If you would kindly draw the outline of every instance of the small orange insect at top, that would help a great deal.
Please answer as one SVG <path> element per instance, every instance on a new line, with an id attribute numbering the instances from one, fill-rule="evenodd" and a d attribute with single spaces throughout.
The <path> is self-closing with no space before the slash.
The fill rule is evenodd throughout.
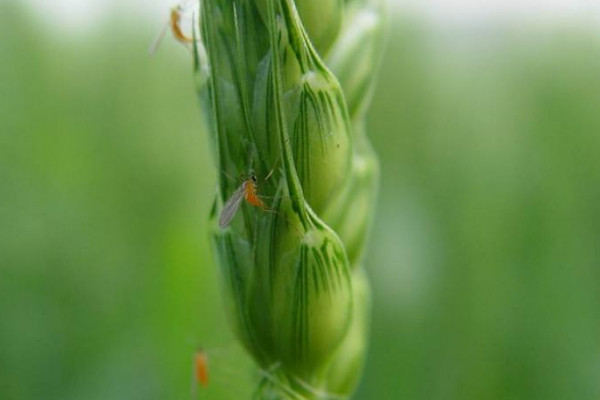
<path id="1" fill-rule="evenodd" d="M 170 21 L 169 23 L 174 36 L 179 41 L 183 43 L 189 43 L 193 42 L 193 38 L 186 36 L 183 31 L 181 27 L 181 23 L 183 8 L 183 6 L 179 5 L 171 9 L 170 17 Z"/>
<path id="2" fill-rule="evenodd" d="M 193 42 L 195 40 L 191 37 L 186 35 L 182 29 L 181 24 L 186 6 L 181 4 L 171 8 L 169 19 L 151 45 L 149 49 L 149 54 L 153 55 L 156 51 L 168 29 L 170 28 L 171 31 L 176 40 L 186 45 Z"/>
<path id="3" fill-rule="evenodd" d="M 194 370 L 195 381 L 200 384 L 204 387 L 207 387 L 209 382 L 208 367 L 208 358 L 206 352 L 201 349 L 195 353 L 194 360 L 194 366 L 195 372 Z"/>

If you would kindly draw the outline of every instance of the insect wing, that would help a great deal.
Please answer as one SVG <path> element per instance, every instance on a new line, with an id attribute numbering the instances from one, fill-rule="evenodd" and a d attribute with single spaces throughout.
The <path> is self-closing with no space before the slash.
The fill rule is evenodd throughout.
<path id="1" fill-rule="evenodd" d="M 158 48 L 166 33 L 169 28 L 169 22 L 166 22 L 161 29 L 161 30 L 150 46 L 148 50 L 149 56 L 153 56 Z"/>
<path id="2" fill-rule="evenodd" d="M 230 223 L 240 206 L 244 198 L 246 183 L 244 182 L 233 194 L 228 200 L 225 204 L 222 210 L 219 220 L 219 226 L 222 228 L 226 228 Z"/>

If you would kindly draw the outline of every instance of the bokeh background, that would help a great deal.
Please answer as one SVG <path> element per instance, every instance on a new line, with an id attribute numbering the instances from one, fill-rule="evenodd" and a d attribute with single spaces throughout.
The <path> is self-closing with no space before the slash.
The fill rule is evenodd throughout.
<path id="1" fill-rule="evenodd" d="M 391 6 L 389 43 L 369 120 L 369 133 L 382 160 L 382 188 L 368 259 L 374 297 L 371 346 L 366 371 L 356 399 L 600 399 L 600 6 L 592 1 L 427 1 L 414 4 L 398 1 Z M 0 400 L 191 399 L 192 356 L 198 345 L 208 349 L 213 380 L 201 399 L 247 399 L 256 376 L 229 332 L 224 316 L 206 230 L 215 177 L 203 122 L 194 93 L 189 54 L 169 38 L 151 60 L 145 52 L 172 4 L 143 2 L 3 0 L 0 4 Z"/>

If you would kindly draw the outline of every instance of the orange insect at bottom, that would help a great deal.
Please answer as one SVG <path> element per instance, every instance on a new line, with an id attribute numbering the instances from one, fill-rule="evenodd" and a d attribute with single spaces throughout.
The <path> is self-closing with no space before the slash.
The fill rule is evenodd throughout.
<path id="1" fill-rule="evenodd" d="M 195 377 L 196 382 L 200 384 L 204 387 L 207 387 L 209 382 L 208 367 L 208 358 L 204 350 L 200 350 L 196 352 L 194 359 Z"/>

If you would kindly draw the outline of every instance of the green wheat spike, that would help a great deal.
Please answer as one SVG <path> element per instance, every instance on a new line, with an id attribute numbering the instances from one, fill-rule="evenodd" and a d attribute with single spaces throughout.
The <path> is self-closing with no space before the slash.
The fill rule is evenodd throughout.
<path id="1" fill-rule="evenodd" d="M 378 0 L 201 0 L 198 25 L 194 27 L 194 64 L 198 96 L 208 123 L 219 177 L 215 202 L 211 216 L 211 234 L 229 320 L 236 335 L 263 373 L 252 398 L 277 400 L 350 399 L 360 378 L 368 339 L 370 289 L 362 258 L 374 212 L 379 174 L 378 160 L 366 136 L 365 112 L 369 104 L 383 41 L 384 12 Z M 254 207 L 248 202 L 231 203 L 231 196 L 248 196 L 247 188 L 253 188 L 266 206 Z M 221 227 L 218 220 L 226 202 L 233 218 Z M 232 181 L 229 177 L 245 177 L 246 183 Z"/>

